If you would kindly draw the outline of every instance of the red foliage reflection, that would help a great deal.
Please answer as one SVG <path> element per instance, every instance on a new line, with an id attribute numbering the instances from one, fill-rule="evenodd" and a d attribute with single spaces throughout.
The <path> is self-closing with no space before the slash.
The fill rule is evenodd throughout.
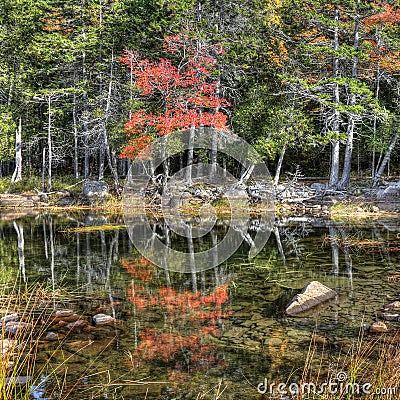
<path id="1" fill-rule="evenodd" d="M 157 276 L 156 269 L 152 264 L 143 259 L 123 260 L 122 265 L 126 268 L 133 278 L 128 288 L 128 298 L 135 306 L 135 314 L 144 321 L 153 320 L 157 315 L 159 319 L 150 326 L 146 326 L 138 335 L 138 345 L 131 353 L 130 363 L 135 367 L 141 367 L 141 360 L 155 360 L 170 364 L 173 369 L 189 372 L 200 369 L 215 368 L 223 368 L 225 363 L 216 346 L 211 343 L 211 338 L 219 335 L 221 323 L 223 319 L 228 317 L 232 313 L 223 306 L 229 298 L 228 285 L 223 285 L 206 294 L 200 292 L 182 291 L 163 285 Z M 141 321 L 141 325 L 147 325 Z"/>

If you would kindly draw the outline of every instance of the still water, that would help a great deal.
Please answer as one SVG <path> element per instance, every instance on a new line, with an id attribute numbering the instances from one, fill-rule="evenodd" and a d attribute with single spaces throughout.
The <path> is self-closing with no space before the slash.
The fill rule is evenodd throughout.
<path id="1" fill-rule="evenodd" d="M 400 221 L 396 219 L 355 222 L 338 222 L 307 219 L 277 220 L 270 228 L 270 237 L 262 251 L 252 260 L 247 255 L 260 223 L 251 220 L 241 246 L 230 258 L 217 267 L 197 272 L 182 273 L 157 267 L 145 259 L 132 245 L 122 217 L 92 214 L 42 214 L 34 217 L 0 221 L 0 261 L 2 270 L 9 280 L 19 277 L 20 282 L 40 282 L 48 288 L 65 294 L 56 298 L 51 306 L 54 311 L 70 309 L 89 320 L 94 314 L 102 313 L 116 318 L 118 323 L 111 326 L 67 330 L 51 327 L 61 340 L 56 343 L 43 341 L 37 362 L 64 366 L 65 393 L 53 393 L 52 398 L 61 398 L 73 386 L 73 391 L 69 398 L 80 399 L 93 398 L 156 399 L 261 398 L 256 386 L 265 379 L 283 382 L 300 379 L 313 332 L 317 357 L 323 351 L 332 357 L 346 351 L 357 338 L 360 328 L 375 321 L 377 313 L 390 301 L 399 300 Z M 337 298 L 306 317 L 289 318 L 284 315 L 285 305 L 311 280 L 317 280 L 338 292 Z M 160 240 L 176 249 L 198 251 L 221 240 L 229 228 L 229 223 L 219 219 L 211 232 L 190 244 L 172 231 L 167 231 L 164 219 L 154 217 L 151 222 L 152 229 Z M 45 399 L 52 384 L 51 379 L 33 393 L 35 398 Z M 90 231 L 85 228 L 94 226 L 104 227 Z"/>

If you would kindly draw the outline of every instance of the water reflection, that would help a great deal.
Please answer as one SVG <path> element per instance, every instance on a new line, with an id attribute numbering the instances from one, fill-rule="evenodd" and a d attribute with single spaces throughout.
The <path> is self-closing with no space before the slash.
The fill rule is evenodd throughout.
<path id="1" fill-rule="evenodd" d="M 125 214 L 125 219 L 129 236 L 139 252 L 154 264 L 170 271 L 194 274 L 217 266 L 224 262 L 238 250 L 243 242 L 249 246 L 249 255 L 254 255 L 260 252 L 270 236 L 273 223 L 272 213 L 265 213 L 265 215 L 249 220 L 243 215 L 243 219 L 239 218 L 219 219 L 204 232 L 198 229 L 199 224 L 204 229 L 205 219 L 199 216 L 178 216 L 174 224 L 170 224 L 171 216 L 166 219 L 154 217 L 150 218 L 146 215 Z M 181 231 L 175 228 L 180 225 Z"/>
<path id="2" fill-rule="evenodd" d="M 376 313 L 385 302 L 398 299 L 398 282 L 392 279 L 400 262 L 399 221 L 371 221 L 364 224 L 336 223 L 329 221 L 294 219 L 276 222 L 271 228 L 272 234 L 263 251 L 253 260 L 247 257 L 257 230 L 263 228 L 259 219 L 253 219 L 240 230 L 241 224 L 235 225 L 244 240 L 238 251 L 228 260 L 210 270 L 185 274 L 155 266 L 142 257 L 131 244 L 126 229 L 107 229 L 103 224 L 120 225 L 123 217 L 91 215 L 56 215 L 44 214 L 36 217 L 0 222 L 0 251 L 2 268 L 9 273 L 10 279 L 18 274 L 23 280 L 47 282 L 53 289 L 66 288 L 72 293 L 84 294 L 94 300 L 99 293 L 103 296 L 96 306 L 80 297 L 77 301 L 80 312 L 89 316 L 97 312 L 104 312 L 127 323 L 113 346 L 108 347 L 106 359 L 93 364 L 93 370 L 111 369 L 116 377 L 126 374 L 137 379 L 150 376 L 152 380 L 182 381 L 187 383 L 195 373 L 211 379 L 223 377 L 237 390 L 244 386 L 251 392 L 246 379 L 256 384 L 265 378 L 290 373 L 291 369 L 302 364 L 315 324 L 315 317 L 288 320 L 283 313 L 286 304 L 309 280 L 318 280 L 339 291 L 339 298 L 318 312 L 318 333 L 328 349 L 340 348 L 345 341 L 356 337 L 361 324 L 373 322 Z M 171 248 L 197 252 L 220 242 L 229 228 L 223 219 L 217 220 L 215 229 L 190 243 L 168 228 L 163 219 L 155 217 L 151 220 L 153 234 Z M 100 341 L 99 333 L 85 333 L 85 340 Z M 66 307 L 64 301 L 53 305 L 55 309 Z M 71 342 L 82 340 L 80 336 L 71 338 Z M 140 233 L 140 217 L 135 228 Z M 106 338 L 110 340 L 112 333 L 108 332 Z M 159 393 L 148 398 L 159 398 Z"/>

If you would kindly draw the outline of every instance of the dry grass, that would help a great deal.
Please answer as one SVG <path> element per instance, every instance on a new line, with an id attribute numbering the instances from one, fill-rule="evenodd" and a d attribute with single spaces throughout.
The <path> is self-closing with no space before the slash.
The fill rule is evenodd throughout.
<path id="1" fill-rule="evenodd" d="M 297 386 L 300 390 L 293 398 L 297 400 L 346 400 L 350 400 L 362 398 L 368 400 L 387 399 L 398 399 L 400 395 L 400 358 L 399 337 L 395 336 L 387 338 L 381 335 L 373 338 L 365 337 L 362 332 L 358 339 L 347 353 L 338 356 L 335 361 L 327 361 L 328 367 L 325 371 L 321 365 L 328 360 L 322 361 L 323 355 L 317 360 L 316 346 L 311 342 L 302 377 Z"/>
<path id="2" fill-rule="evenodd" d="M 59 232 L 68 233 L 84 233 L 100 231 L 110 231 L 117 230 L 126 229 L 126 225 L 124 224 L 117 225 L 109 224 L 105 224 L 107 225 L 89 226 L 77 227 L 73 228 L 69 228 L 64 230 L 60 230 Z"/>

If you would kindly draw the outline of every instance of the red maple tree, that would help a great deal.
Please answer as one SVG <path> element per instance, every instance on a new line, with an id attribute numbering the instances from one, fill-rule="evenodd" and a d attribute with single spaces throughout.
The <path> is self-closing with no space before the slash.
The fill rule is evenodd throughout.
<path id="1" fill-rule="evenodd" d="M 130 140 L 119 157 L 123 158 L 133 158 L 155 138 L 166 135 L 174 131 L 203 126 L 226 129 L 227 115 L 220 110 L 230 105 L 227 100 L 219 96 L 220 79 L 219 75 L 218 58 L 225 53 L 221 44 L 209 44 L 190 37 L 190 32 L 164 38 L 164 50 L 175 62 L 168 59 L 161 58 L 157 61 L 152 61 L 140 58 L 137 52 L 126 51 L 120 60 L 129 67 L 134 79 L 134 86 L 138 91 L 143 108 L 133 113 L 125 126 L 125 130 Z"/>
<path id="2" fill-rule="evenodd" d="M 400 10 L 397 8 L 389 4 L 384 4 L 379 8 L 378 6 L 375 13 L 364 20 L 364 23 L 368 31 L 375 31 L 375 38 L 367 40 L 373 48 L 369 53 L 370 57 L 370 64 L 379 65 L 379 67 L 391 74 L 398 74 L 400 67 L 400 51 L 388 41 L 382 40 L 382 31 L 385 29 L 396 29 L 400 23 Z M 370 70 L 372 65 L 367 65 Z"/>

